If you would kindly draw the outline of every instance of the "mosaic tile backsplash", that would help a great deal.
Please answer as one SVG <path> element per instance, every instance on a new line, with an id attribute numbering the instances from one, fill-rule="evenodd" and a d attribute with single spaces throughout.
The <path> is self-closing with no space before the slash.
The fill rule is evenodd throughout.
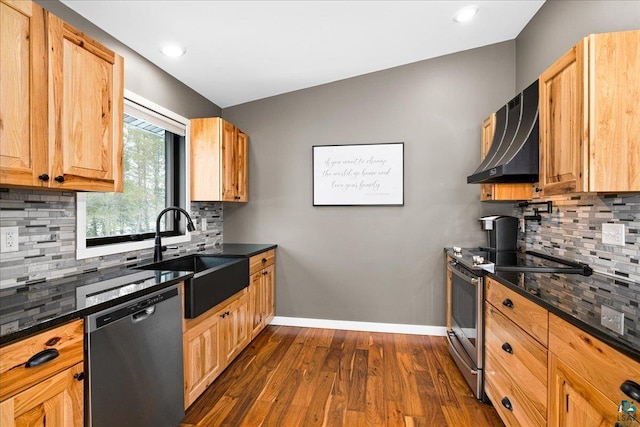
<path id="1" fill-rule="evenodd" d="M 18 226 L 19 230 L 19 251 L 0 254 L 0 292 L 6 293 L 8 289 L 91 271 L 118 266 L 126 266 L 151 261 L 153 257 L 153 248 L 120 254 L 109 255 L 80 260 L 76 260 L 76 193 L 17 189 L 0 189 L 0 227 Z M 191 202 L 190 214 L 196 225 L 196 231 L 191 233 L 191 242 L 174 245 L 178 248 L 166 251 L 166 255 L 196 250 L 206 250 L 223 243 L 223 210 L 222 203 L 203 202 Z M 207 221 L 206 231 L 201 231 L 201 221 Z"/>
<path id="2" fill-rule="evenodd" d="M 553 214 L 541 213 L 542 219 L 540 223 L 536 221 L 526 221 L 525 233 L 520 233 L 520 244 L 522 248 L 564 257 L 589 264 L 594 271 L 627 279 L 640 284 L 640 194 L 635 193 L 627 195 L 594 195 L 586 194 L 566 196 L 556 196 L 544 199 L 553 201 Z M 602 243 L 602 223 L 625 224 L 625 246 L 619 246 Z M 524 209 L 515 206 L 513 215 L 521 218 L 525 215 L 533 215 L 532 205 Z M 535 206 L 545 210 L 545 206 Z"/>

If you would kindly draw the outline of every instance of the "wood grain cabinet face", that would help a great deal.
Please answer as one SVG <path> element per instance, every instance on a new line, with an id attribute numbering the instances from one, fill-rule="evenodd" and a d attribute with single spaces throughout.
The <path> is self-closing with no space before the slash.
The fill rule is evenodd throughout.
<path id="1" fill-rule="evenodd" d="M 489 277 L 487 281 L 485 315 L 485 390 L 503 421 L 509 426 L 547 426 L 547 413 L 548 379 L 546 338 L 548 327 L 548 312 Z"/>
<path id="2" fill-rule="evenodd" d="M 243 290 L 194 319 L 185 319 L 183 329 L 184 387 L 185 409 L 189 407 L 251 341 L 251 331 L 249 313 L 249 293 L 248 289 Z"/>
<path id="3" fill-rule="evenodd" d="M 49 14 L 48 29 L 50 47 L 49 64 L 49 79 L 53 95 L 50 101 L 50 142 L 49 147 L 53 180 L 51 187 L 80 190 L 107 191 L 121 190 L 123 143 L 123 69 L 122 58 L 53 15 Z M 63 176 L 65 181 L 59 182 L 54 178 Z"/>
<path id="4" fill-rule="evenodd" d="M 632 401 L 620 389 L 620 385 L 628 379 L 640 384 L 640 364 L 592 336 L 554 315 L 550 315 L 549 336 L 549 425 L 565 427 L 576 426 L 588 427 L 593 426 L 635 425 L 619 409 L 624 401 Z"/>
<path id="5" fill-rule="evenodd" d="M 527 200 L 531 198 L 530 184 L 522 183 L 491 183 L 487 184 L 481 184 L 481 201 L 506 201 Z M 495 124 L 496 120 L 495 113 L 485 119 L 482 124 L 481 145 L 481 160 L 484 160 L 491 146 L 495 130 Z"/>
<path id="6" fill-rule="evenodd" d="M 190 141 L 191 147 L 191 199 L 195 201 L 217 201 L 248 202 L 248 139 L 246 134 L 232 124 L 218 117 L 214 118 L 191 119 Z"/>
<path id="7" fill-rule="evenodd" d="M 1 0 L 0 5 L 0 90 L 0 182 L 7 185 L 47 187 L 49 182 L 38 179 L 39 174 L 48 173 L 47 156 L 47 70 L 45 38 L 45 12 L 37 4 L 23 1 L 11 1 Z"/>
<path id="8" fill-rule="evenodd" d="M 268 325 L 275 315 L 275 297 L 274 293 L 275 289 L 275 250 L 271 250 L 250 258 L 250 299 L 251 335 L 253 339 L 256 336 Z"/>
<path id="9" fill-rule="evenodd" d="M 621 192 L 640 191 L 640 85 L 637 77 L 640 73 L 640 30 L 624 32 L 599 34 L 586 37 L 559 59 L 540 76 L 539 110 L 540 114 L 540 183 L 545 195 L 550 195 L 580 192 Z"/>
<path id="10" fill-rule="evenodd" d="M 22 186 L 85 191 L 122 191 L 123 119 L 123 61 L 121 57 L 51 14 L 42 10 L 37 4 L 27 1 L 1 0 L 0 11 L 2 38 L 0 81 L 2 96 L 0 102 L 0 183 L 9 186 Z"/>
<path id="11" fill-rule="evenodd" d="M 185 388 L 185 408 L 191 405 L 197 398 L 213 381 L 220 373 L 222 369 L 222 356 L 220 348 L 222 338 L 221 323 L 221 317 L 218 315 L 212 315 L 195 327 L 189 329 L 184 333 L 183 338 L 184 374 Z"/>
<path id="12" fill-rule="evenodd" d="M 1 349 L 0 366 L 0 426 L 68 426 L 79 427 L 84 425 L 84 403 L 83 346 L 84 328 L 82 320 L 76 320 L 6 346 Z M 30 357 L 44 350 L 53 348 L 59 352 L 57 357 L 36 367 L 26 368 L 24 365 Z"/>

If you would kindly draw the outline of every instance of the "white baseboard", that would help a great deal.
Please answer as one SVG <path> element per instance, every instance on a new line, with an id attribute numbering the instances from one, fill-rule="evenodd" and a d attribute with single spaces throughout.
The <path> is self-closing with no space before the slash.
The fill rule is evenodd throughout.
<path id="1" fill-rule="evenodd" d="M 446 326 L 440 326 L 417 325 L 405 324 L 381 323 L 320 319 L 291 317 L 275 316 L 270 324 L 274 325 L 332 329 L 373 332 L 397 333 L 419 335 L 442 336 L 446 336 Z"/>

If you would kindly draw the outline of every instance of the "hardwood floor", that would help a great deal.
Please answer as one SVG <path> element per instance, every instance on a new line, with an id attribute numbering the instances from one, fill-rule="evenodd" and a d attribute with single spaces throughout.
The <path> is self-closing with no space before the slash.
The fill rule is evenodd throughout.
<path id="1" fill-rule="evenodd" d="M 272 426 L 276 427 L 315 426 L 475 426 L 504 426 L 492 406 L 477 402 L 448 353 L 445 337 L 437 337 L 274 326 L 269 326 L 255 339 L 187 411 L 182 427 L 205 426 Z"/>

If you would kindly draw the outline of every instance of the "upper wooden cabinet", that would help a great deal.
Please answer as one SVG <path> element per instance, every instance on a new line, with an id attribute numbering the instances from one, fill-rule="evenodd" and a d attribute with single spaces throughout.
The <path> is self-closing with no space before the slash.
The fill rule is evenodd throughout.
<path id="1" fill-rule="evenodd" d="M 481 193 L 480 197 L 481 201 L 507 201 L 526 200 L 531 199 L 531 185 L 526 183 L 491 183 L 487 184 L 481 184 Z M 481 143 L 481 161 L 485 158 L 491 146 L 495 131 L 496 117 L 495 113 L 485 119 L 482 124 Z"/>
<path id="2" fill-rule="evenodd" d="M 195 201 L 221 201 L 248 202 L 248 138 L 240 129 L 220 118 L 213 118 L 191 119 L 190 141 L 191 147 L 191 199 Z"/>
<path id="3" fill-rule="evenodd" d="M 122 191 L 123 119 L 123 58 L 31 2 L 0 0 L 1 50 L 0 84 L 2 91 L 0 102 L 0 185 L 87 191 Z"/>
<path id="4" fill-rule="evenodd" d="M 549 195 L 582 192 L 619 192 L 640 191 L 640 79 L 640 30 L 624 32 L 599 34 L 586 37 L 559 59 L 540 76 L 539 110 L 540 114 L 540 185 L 545 196 Z"/>

